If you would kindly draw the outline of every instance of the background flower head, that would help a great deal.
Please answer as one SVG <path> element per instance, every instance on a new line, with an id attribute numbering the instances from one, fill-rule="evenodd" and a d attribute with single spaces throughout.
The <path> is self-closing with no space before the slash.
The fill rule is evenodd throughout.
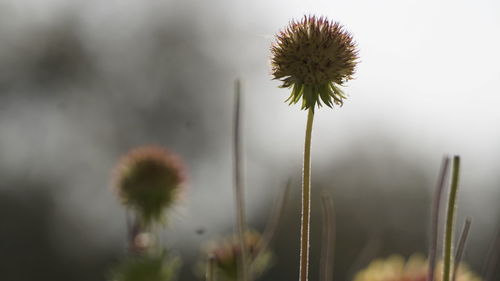
<path id="1" fill-rule="evenodd" d="M 241 254 L 239 241 L 237 236 L 232 236 L 214 243 L 208 248 L 207 253 L 213 260 L 217 276 L 223 280 L 231 281 L 234 280 L 238 280 L 238 273 Z M 255 278 L 269 268 L 271 261 L 271 253 L 269 250 L 262 247 L 262 237 L 258 232 L 249 230 L 245 234 L 244 238 L 245 238 L 244 244 L 246 247 L 247 255 L 251 270 L 250 274 Z"/>
<path id="2" fill-rule="evenodd" d="M 115 175 L 115 184 L 119 197 L 124 205 L 132 208 L 139 213 L 146 224 L 154 220 L 160 219 L 164 210 L 169 207 L 178 199 L 180 192 L 185 185 L 185 169 L 179 157 L 167 150 L 158 146 L 146 146 L 133 149 L 120 160 L 116 168 Z"/>

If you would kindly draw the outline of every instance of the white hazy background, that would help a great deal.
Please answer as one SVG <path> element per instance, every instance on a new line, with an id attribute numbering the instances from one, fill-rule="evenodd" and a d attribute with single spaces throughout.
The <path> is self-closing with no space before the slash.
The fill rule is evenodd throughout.
<path id="1" fill-rule="evenodd" d="M 124 244 L 125 219 L 123 210 L 110 190 L 110 172 L 120 155 L 136 145 L 158 143 L 168 146 L 186 159 L 191 175 L 187 199 L 175 211 L 165 240 L 197 254 L 200 241 L 207 239 L 194 234 L 196 229 L 204 227 L 210 236 L 230 228 L 233 219 L 231 123 L 234 79 L 242 78 L 244 95 L 244 133 L 247 207 L 250 220 L 266 211 L 289 176 L 293 176 L 295 193 L 299 189 L 303 138 L 306 114 L 296 106 L 289 107 L 284 102 L 290 90 L 278 88 L 279 83 L 270 79 L 269 50 L 274 35 L 292 19 L 299 19 L 304 15 L 321 15 L 340 22 L 352 33 L 359 46 L 361 61 L 354 79 L 344 88 L 349 97 L 342 108 L 317 110 L 313 139 L 313 170 L 324 171 L 357 153 L 373 161 L 372 167 L 383 179 L 394 177 L 390 169 L 378 169 L 377 159 L 383 162 L 386 155 L 394 155 L 421 168 L 430 186 L 421 187 L 431 194 L 442 155 L 460 154 L 463 162 L 459 213 L 474 216 L 472 242 L 489 240 L 499 220 L 500 208 L 500 128 L 500 85 L 500 1 L 367 1 L 78 1 L 48 0 L 42 1 L 0 0 L 0 167 L 3 177 L 28 179 L 51 178 L 59 186 L 50 189 L 55 199 L 51 230 L 53 239 L 69 257 L 92 254 L 93 249 Z M 51 30 L 62 30 L 74 32 L 91 66 L 73 78 L 52 78 L 50 86 L 35 81 L 37 59 L 46 47 Z M 345 192 L 354 200 L 365 189 L 347 190 L 338 185 L 336 193 Z M 170 111 L 187 127 L 169 126 Z M 144 121 L 136 120 L 151 109 L 161 112 Z M 334 172 L 319 177 L 335 181 Z M 156 37 L 168 34 L 159 44 Z M 1 185 L 5 189 L 17 189 L 12 185 Z M 190 98 L 176 98 L 184 94 Z"/>

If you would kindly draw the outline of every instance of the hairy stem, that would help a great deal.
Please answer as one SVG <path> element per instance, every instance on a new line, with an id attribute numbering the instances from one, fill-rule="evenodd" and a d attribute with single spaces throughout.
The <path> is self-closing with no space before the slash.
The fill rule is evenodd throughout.
<path id="1" fill-rule="evenodd" d="M 448 201 L 446 221 L 445 235 L 444 242 L 444 256 L 443 277 L 442 281 L 451 281 L 452 263 L 452 246 L 453 240 L 454 220 L 456 208 L 456 203 L 458 187 L 460 167 L 460 160 L 459 156 L 454 156 L 453 161 L 452 175 L 451 184 Z"/>
<path id="2" fill-rule="evenodd" d="M 301 234 L 300 257 L 300 266 L 299 281 L 308 281 L 309 244 L 310 222 L 310 196 L 311 192 L 310 188 L 311 178 L 310 180 L 311 164 L 311 144 L 312 128 L 314 116 L 314 108 L 310 107 L 308 113 L 306 129 L 304 150 L 303 171 L 302 194 L 301 226 Z"/>

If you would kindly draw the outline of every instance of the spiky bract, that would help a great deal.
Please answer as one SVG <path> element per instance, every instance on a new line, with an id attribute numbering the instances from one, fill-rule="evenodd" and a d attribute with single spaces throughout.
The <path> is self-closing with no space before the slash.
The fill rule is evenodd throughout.
<path id="1" fill-rule="evenodd" d="M 293 86 L 291 96 L 286 100 L 291 104 L 298 103 L 302 98 L 302 109 L 314 108 L 316 105 L 321 106 L 321 101 L 330 108 L 334 104 L 341 105 L 346 97 L 339 87 L 352 78 L 358 59 L 357 47 L 350 34 L 337 22 L 331 22 L 324 17 L 305 16 L 299 21 L 293 21 L 282 31 L 277 36 L 276 41 L 271 48 L 272 56 L 272 75 L 283 83 L 280 87 L 289 88 Z"/>

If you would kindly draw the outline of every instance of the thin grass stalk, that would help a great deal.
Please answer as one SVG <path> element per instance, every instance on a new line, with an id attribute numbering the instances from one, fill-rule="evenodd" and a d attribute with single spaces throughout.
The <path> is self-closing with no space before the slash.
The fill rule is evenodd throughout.
<path id="1" fill-rule="evenodd" d="M 323 220 L 322 247 L 320 260 L 321 270 L 320 277 L 320 281 L 332 281 L 333 273 L 334 258 L 335 238 L 335 216 L 333 206 L 333 201 L 331 197 L 328 193 L 324 192 L 322 195 L 322 208 Z"/>
<path id="2" fill-rule="evenodd" d="M 258 248 L 261 249 L 261 252 L 265 252 L 271 241 L 274 237 L 276 233 L 277 228 L 283 216 L 284 210 L 289 196 L 291 184 L 291 180 L 288 181 L 285 187 L 277 201 L 274 205 L 275 207 L 270 218 L 267 223 L 266 227 L 262 236 L 261 243 Z"/>
<path id="3" fill-rule="evenodd" d="M 310 218 L 310 196 L 311 192 L 310 188 L 311 178 L 310 180 L 311 166 L 311 146 L 312 128 L 314 116 L 314 107 L 310 107 L 308 113 L 306 128 L 304 150 L 303 171 L 302 194 L 301 224 L 300 264 L 299 271 L 299 281 L 308 281 L 309 251 Z"/>
<path id="4" fill-rule="evenodd" d="M 238 273 L 239 280 L 244 281 L 249 281 L 247 267 L 247 256 L 245 242 L 245 235 L 246 229 L 245 214 L 244 195 L 243 188 L 242 171 L 241 148 L 241 83 L 238 79 L 235 84 L 235 100 L 233 136 L 234 136 L 234 185 L 236 208 L 236 225 L 240 249 L 240 269 Z"/>
<path id="5" fill-rule="evenodd" d="M 454 221 L 456 210 L 457 193 L 458 189 L 460 166 L 460 157 L 455 155 L 453 159 L 452 170 L 452 177 L 451 184 L 448 201 L 446 221 L 445 235 L 444 242 L 444 255 L 443 276 L 442 281 L 451 281 L 451 275 L 453 263 L 452 262 L 452 253 L 453 237 Z"/>
<path id="6" fill-rule="evenodd" d="M 484 280 L 487 281 L 493 281 L 495 276 L 495 274 L 498 269 L 500 258 L 500 229 L 498 229 L 493 241 L 490 247 L 488 252 L 484 270 L 483 270 L 485 278 Z"/>
<path id="7" fill-rule="evenodd" d="M 352 280 L 357 272 L 364 266 L 375 258 L 382 247 L 381 237 L 380 230 L 374 231 L 376 232 L 371 231 L 370 233 L 368 242 L 365 243 L 353 262 L 352 263 L 347 271 L 346 277 L 347 276 L 346 280 Z"/>
<path id="8" fill-rule="evenodd" d="M 216 280 L 216 276 L 215 269 L 216 268 L 215 263 L 215 259 L 212 255 L 210 258 L 209 256 L 209 260 L 207 264 L 206 275 L 206 281 L 214 281 Z"/>
<path id="9" fill-rule="evenodd" d="M 435 192 L 433 205 L 431 217 L 430 239 L 431 239 L 429 246 L 429 255 L 428 262 L 429 260 L 428 281 L 434 281 L 434 277 L 436 264 L 437 251 L 437 247 L 439 232 L 439 223 L 441 200 L 446 181 L 448 177 L 449 166 L 450 158 L 447 156 L 445 156 L 442 161 L 441 167 Z"/>
<path id="10" fill-rule="evenodd" d="M 452 277 L 452 281 L 456 281 L 457 272 L 458 272 L 459 265 L 461 262 L 464 251 L 466 246 L 467 240 L 471 225 L 472 221 L 471 217 L 467 217 L 464 224 L 462 231 L 460 235 L 454 262 L 455 264 L 453 271 Z"/>

